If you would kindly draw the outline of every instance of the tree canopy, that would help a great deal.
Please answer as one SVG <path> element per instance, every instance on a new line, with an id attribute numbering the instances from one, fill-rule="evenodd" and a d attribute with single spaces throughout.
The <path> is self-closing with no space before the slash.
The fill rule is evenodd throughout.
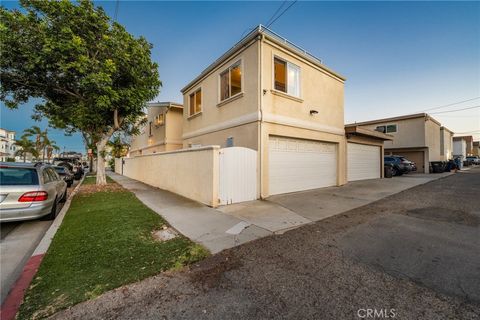
<path id="1" fill-rule="evenodd" d="M 16 108 L 33 97 L 41 98 L 42 102 L 35 106 L 35 118 L 47 117 L 51 126 L 64 129 L 68 132 L 79 131 L 95 145 L 100 156 L 112 134 L 119 130 L 130 129 L 144 113 L 144 105 L 156 96 L 161 85 L 158 72 L 158 66 L 151 58 L 151 44 L 143 37 L 135 37 L 126 31 L 124 27 L 110 19 L 102 8 L 94 6 L 93 2 L 84 0 L 74 3 L 67 1 L 20 0 L 23 10 L 10 10 L 0 7 L 0 39 L 2 47 L 2 55 L 0 61 L 0 98 L 10 108 Z M 97 183 L 101 183 L 105 183 L 104 172 L 99 182 L 98 168 L 102 171 L 100 163 L 102 157 L 98 156 Z"/>

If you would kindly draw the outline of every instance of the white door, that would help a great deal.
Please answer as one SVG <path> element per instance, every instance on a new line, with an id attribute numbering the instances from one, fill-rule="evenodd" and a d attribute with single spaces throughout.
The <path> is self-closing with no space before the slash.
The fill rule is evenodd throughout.
<path id="1" fill-rule="evenodd" d="M 351 181 L 381 178 L 381 149 L 379 146 L 375 146 L 353 143 L 347 143 L 347 166 L 348 174 L 347 172 L 348 181 Z"/>
<path id="2" fill-rule="evenodd" d="M 269 194 L 271 195 L 319 188 L 337 185 L 337 146 L 333 143 L 273 136 L 269 137 Z"/>
<path id="3" fill-rule="evenodd" d="M 230 147 L 220 149 L 219 166 L 219 192 L 220 204 L 223 205 L 247 201 L 256 200 L 257 198 L 257 151 L 248 148 L 240 147 Z"/>

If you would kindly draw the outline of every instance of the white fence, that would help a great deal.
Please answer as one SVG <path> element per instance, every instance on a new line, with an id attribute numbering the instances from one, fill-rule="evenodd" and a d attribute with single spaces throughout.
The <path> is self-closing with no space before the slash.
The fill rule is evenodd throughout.
<path id="1" fill-rule="evenodd" d="M 234 147 L 221 149 L 217 146 L 206 146 L 206 147 L 177 150 L 127 158 L 119 159 L 115 159 L 115 172 L 156 187 L 170 191 L 213 207 L 223 204 L 229 204 L 257 199 L 257 151 L 241 147 Z"/>
<path id="2" fill-rule="evenodd" d="M 238 147 L 232 147 L 228 148 L 220 149 L 219 166 L 219 200 L 221 205 L 229 204 L 253 200 L 257 199 L 257 151 L 248 148 Z"/>

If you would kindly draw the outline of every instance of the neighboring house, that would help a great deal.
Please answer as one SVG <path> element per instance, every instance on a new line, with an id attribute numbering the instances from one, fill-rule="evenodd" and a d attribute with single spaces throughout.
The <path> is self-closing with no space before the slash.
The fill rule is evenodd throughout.
<path id="1" fill-rule="evenodd" d="M 184 97 L 183 147 L 195 147 L 218 144 L 222 147 L 245 147 L 257 151 L 259 197 L 323 187 L 343 185 L 347 182 L 347 142 L 344 125 L 344 77 L 328 68 L 317 58 L 266 28 L 259 26 L 209 66 L 197 77 L 182 89 Z M 368 139 L 390 139 L 385 135 L 365 130 L 361 134 L 353 132 L 359 142 L 366 135 Z M 380 161 L 375 177 L 382 177 L 382 158 L 378 148 L 373 148 L 374 157 Z"/>
<path id="2" fill-rule="evenodd" d="M 480 143 L 479 141 L 475 141 L 474 143 L 473 141 L 473 147 L 472 154 L 478 156 L 480 156 Z"/>
<path id="3" fill-rule="evenodd" d="M 7 129 L 0 128 L 0 160 L 2 161 L 6 161 L 8 157 L 9 158 L 15 158 L 15 153 L 17 149 L 17 147 L 15 144 L 15 131 L 5 130 Z"/>
<path id="4" fill-rule="evenodd" d="M 454 155 L 463 155 L 464 157 L 468 156 L 473 155 L 473 136 L 457 136 L 452 138 L 454 143 L 457 147 L 455 150 Z"/>
<path id="5" fill-rule="evenodd" d="M 393 136 L 393 140 L 385 142 L 384 147 L 386 154 L 401 155 L 416 163 L 418 172 L 423 172 L 428 173 L 430 162 L 435 161 L 444 161 L 451 158 L 452 142 L 452 132 L 443 126 L 435 119 L 425 113 L 415 114 L 356 123 L 357 127 L 358 126 L 388 134 Z"/>
<path id="6" fill-rule="evenodd" d="M 140 130 L 140 134 L 133 137 L 130 145 L 129 156 L 135 156 L 174 150 L 182 148 L 182 135 L 183 113 L 183 105 L 170 102 L 159 102 L 157 103 L 149 103 L 147 107 L 146 122 Z"/>

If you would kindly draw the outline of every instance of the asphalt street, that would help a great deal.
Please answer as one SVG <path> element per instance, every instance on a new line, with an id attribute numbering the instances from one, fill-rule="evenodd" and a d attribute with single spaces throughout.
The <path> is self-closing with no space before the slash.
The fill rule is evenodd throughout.
<path id="1" fill-rule="evenodd" d="M 53 319 L 363 319 L 369 310 L 384 318 L 408 319 L 480 319 L 480 216 L 478 197 L 480 193 L 480 167 L 472 170 L 455 174 L 399 193 L 370 204 L 284 233 L 263 238 L 216 254 L 185 270 L 164 273 L 109 292 L 94 300 L 85 302 L 54 315 Z"/>
<path id="2" fill-rule="evenodd" d="M 2 304 L 10 289 L 21 273 L 24 266 L 40 241 L 52 223 L 52 221 L 32 220 L 28 221 L 0 223 L 0 279 L 1 283 L 0 290 L 0 295 Z M 72 191 L 79 182 L 75 181 L 72 187 L 68 189 L 68 193 Z M 58 212 L 63 208 L 63 203 L 57 208 Z"/>

